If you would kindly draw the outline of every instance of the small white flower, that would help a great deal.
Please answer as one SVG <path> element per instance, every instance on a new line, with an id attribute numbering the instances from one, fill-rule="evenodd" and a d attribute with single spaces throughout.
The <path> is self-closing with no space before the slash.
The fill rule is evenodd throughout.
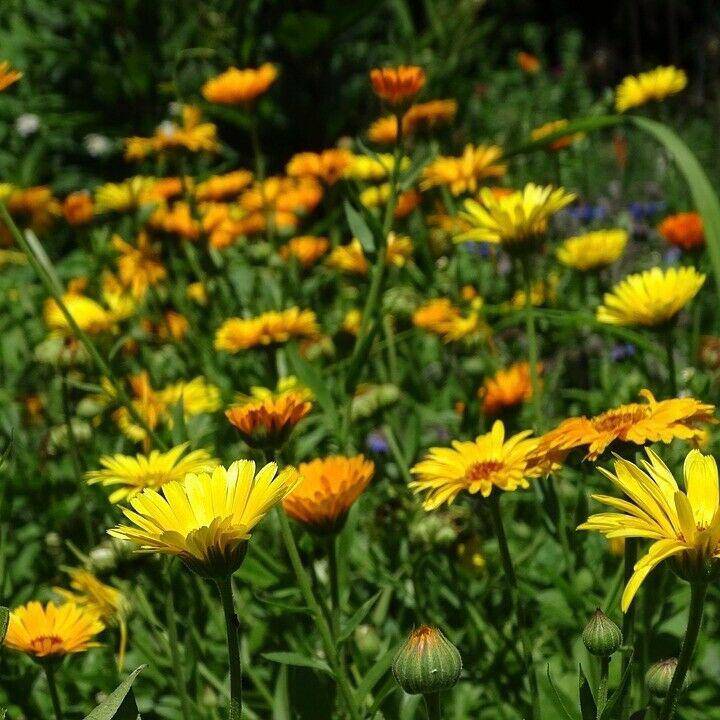
<path id="1" fill-rule="evenodd" d="M 101 157 L 107 154 L 111 148 L 111 141 L 106 136 L 95 133 L 87 135 L 84 139 L 84 146 L 89 155 L 93 157 Z"/>
<path id="2" fill-rule="evenodd" d="M 157 131 L 162 135 L 169 138 L 175 135 L 177 129 L 177 125 L 173 122 L 169 120 L 165 120 L 158 126 Z"/>
<path id="3" fill-rule="evenodd" d="M 16 119 L 15 126 L 17 133 L 23 137 L 27 137 L 37 132 L 40 127 L 40 119 L 36 114 L 26 113 L 21 115 Z"/>

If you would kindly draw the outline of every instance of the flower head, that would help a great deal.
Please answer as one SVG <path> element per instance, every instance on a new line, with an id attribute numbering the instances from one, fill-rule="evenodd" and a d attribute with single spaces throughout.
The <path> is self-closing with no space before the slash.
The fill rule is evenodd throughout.
<path id="1" fill-rule="evenodd" d="M 538 57 L 525 51 L 519 51 L 516 55 L 516 60 L 520 68 L 525 72 L 533 75 L 538 73 L 542 66 Z"/>
<path id="2" fill-rule="evenodd" d="M 0 92 L 1 92 L 19 80 L 23 75 L 22 71 L 12 70 L 9 61 L 2 61 L 0 64 Z"/>
<path id="3" fill-rule="evenodd" d="M 540 126 L 531 131 L 531 139 L 534 141 L 542 140 L 548 136 L 556 133 L 564 129 L 568 124 L 567 119 L 558 119 L 560 120 L 551 121 Z M 547 149 L 556 152 L 571 146 L 573 144 L 584 137 L 583 133 L 574 132 L 563 135 L 553 140 L 547 145 Z"/>
<path id="4" fill-rule="evenodd" d="M 705 243 L 704 228 L 701 216 L 695 212 L 688 212 L 667 216 L 658 227 L 659 233 L 667 242 L 686 251 L 702 248 Z"/>
<path id="5" fill-rule="evenodd" d="M 258 97 L 266 92 L 276 79 L 278 71 L 274 65 L 266 63 L 256 69 L 250 68 L 241 70 L 235 67 L 231 67 L 226 71 L 217 76 L 206 81 L 202 88 L 202 95 L 209 102 L 228 105 L 249 105 Z"/>
<path id="6" fill-rule="evenodd" d="M 684 71 L 672 66 L 658 67 L 651 71 L 624 78 L 616 90 L 615 103 L 617 112 L 624 112 L 632 108 L 640 106 L 652 101 L 661 101 L 671 95 L 681 92 L 687 86 L 687 77 Z"/>
<path id="7" fill-rule="evenodd" d="M 129 289 L 133 297 L 139 299 L 143 297 L 148 288 L 156 285 L 166 277 L 167 271 L 160 257 L 158 249 L 151 242 L 146 232 L 140 232 L 135 244 L 128 243 L 119 235 L 113 236 L 113 245 L 120 254 L 117 262 L 118 266 L 118 276 L 122 284 Z"/>
<path id="8" fill-rule="evenodd" d="M 530 375 L 530 365 L 526 362 L 520 362 L 512 365 L 506 369 L 502 369 L 484 381 L 483 386 L 478 390 L 478 395 L 482 401 L 483 412 L 487 415 L 496 415 L 506 409 L 513 407 L 529 400 L 532 396 L 532 387 Z"/>
<path id="9" fill-rule="evenodd" d="M 481 331 L 488 332 L 487 327 L 480 317 L 478 311 L 481 301 L 477 305 L 468 315 L 463 315 L 460 309 L 447 298 L 436 298 L 430 300 L 415 310 L 412 319 L 414 325 L 438 336 L 446 343 L 457 341 Z"/>
<path id="10" fill-rule="evenodd" d="M 377 96 L 394 106 L 408 104 L 424 86 L 426 79 L 424 70 L 416 66 L 397 66 L 371 70 L 370 77 L 373 89 Z"/>
<path id="11" fill-rule="evenodd" d="M 464 150 L 463 155 L 458 158 L 454 157 L 440 156 L 431 162 L 424 168 L 420 185 L 421 189 L 426 190 L 433 187 L 444 186 L 448 188 L 453 195 L 476 191 L 482 181 L 488 178 L 499 178 L 505 174 L 507 166 L 501 162 L 503 151 L 499 146 L 491 145 L 467 145 Z"/>
<path id="12" fill-rule="evenodd" d="M 327 251 L 329 247 L 329 242 L 326 237 L 308 236 L 299 236 L 293 238 L 280 248 L 279 253 L 283 260 L 287 261 L 291 258 L 296 258 L 300 265 L 304 268 L 312 267 Z"/>
<path id="13" fill-rule="evenodd" d="M 353 154 L 348 150 L 332 148 L 325 150 L 320 153 L 306 152 L 296 154 L 291 158 L 286 167 L 287 175 L 291 177 L 312 177 L 322 181 L 328 185 L 332 185 L 342 178 L 352 162 Z"/>
<path id="14" fill-rule="evenodd" d="M 62 209 L 63 215 L 68 223 L 72 225 L 80 225 L 88 223 L 93 219 L 94 213 L 94 206 L 92 198 L 88 191 L 79 191 L 69 194 L 64 200 Z"/>
<path id="15" fill-rule="evenodd" d="M 556 256 L 562 264 L 584 272 L 605 267 L 613 263 L 622 255 L 628 240 L 628 233 L 622 229 L 592 231 L 585 234 L 566 239 L 557 249 Z"/>

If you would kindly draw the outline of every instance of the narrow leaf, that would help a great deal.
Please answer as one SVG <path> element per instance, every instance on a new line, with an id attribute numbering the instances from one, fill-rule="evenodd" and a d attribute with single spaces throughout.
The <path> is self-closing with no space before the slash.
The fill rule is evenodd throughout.
<path id="1" fill-rule="evenodd" d="M 375 250 L 375 242 L 373 234 L 362 215 L 346 200 L 344 202 L 344 209 L 347 221 L 353 236 L 358 239 L 365 253 L 372 254 Z"/>
<path id="2" fill-rule="evenodd" d="M 323 661 L 319 659 L 305 656 L 296 652 L 272 652 L 263 654 L 264 659 L 284 665 L 289 665 L 294 666 L 305 667 L 321 671 L 333 676 L 331 668 Z"/>
<path id="3" fill-rule="evenodd" d="M 558 688 L 555 683 L 551 673 L 549 663 L 547 669 L 547 677 L 556 700 L 556 707 L 562 712 L 564 717 L 568 720 L 575 720 L 572 714 L 566 708 Z"/>
<path id="4" fill-rule="evenodd" d="M 596 720 L 597 716 L 597 708 L 589 683 L 581 665 L 579 667 L 579 693 L 581 712 L 583 720 Z"/>
<path id="5" fill-rule="evenodd" d="M 10 612 L 8 608 L 0 605 L 0 645 L 2 644 L 6 636 L 9 623 Z"/>
<path id="6" fill-rule="evenodd" d="M 84 720 L 138 720 L 139 714 L 132 690 L 132 685 L 137 676 L 147 665 L 142 665 L 130 674 L 127 679 L 116 688 L 106 699 L 103 703 L 95 708 Z"/>
<path id="7" fill-rule="evenodd" d="M 630 653 L 625 671 L 618 687 L 615 691 L 609 698 L 600 716 L 599 720 L 611 720 L 613 710 L 620 700 L 623 694 L 630 677 L 630 672 L 632 665 L 632 657 L 633 653 L 631 650 Z"/>
<path id="8" fill-rule="evenodd" d="M 349 638 L 357 627 L 365 618 L 372 608 L 383 591 L 379 591 L 358 608 L 343 626 L 338 638 L 338 642 L 343 642 Z"/>

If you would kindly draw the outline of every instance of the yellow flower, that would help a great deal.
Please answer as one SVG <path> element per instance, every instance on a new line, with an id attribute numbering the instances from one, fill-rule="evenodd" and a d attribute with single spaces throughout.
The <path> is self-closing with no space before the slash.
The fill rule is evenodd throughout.
<path id="1" fill-rule="evenodd" d="M 670 268 L 666 270 L 656 267 L 647 271 L 628 276 L 603 296 L 603 304 L 597 308 L 597 319 L 602 322 L 621 326 L 636 325 L 651 327 L 663 324 L 673 319 L 696 295 L 704 283 L 706 276 L 697 272 L 694 267 Z"/>
<path id="2" fill-rule="evenodd" d="M 595 499 L 616 511 L 593 515 L 577 529 L 598 531 L 608 538 L 640 538 L 654 541 L 646 555 L 638 561 L 623 593 L 621 604 L 623 612 L 627 611 L 640 586 L 651 571 L 662 561 L 672 558 L 680 575 L 689 580 L 706 577 L 710 566 L 720 557 L 720 525 L 718 471 L 714 458 L 693 450 L 686 456 L 683 472 L 685 491 L 681 490 L 672 473 L 658 456 L 647 448 L 648 460 L 641 460 L 640 467 L 620 457 L 614 463 L 615 473 L 598 468 L 607 478 L 627 496 L 628 500 L 602 495 L 593 495 Z"/>
<path id="3" fill-rule="evenodd" d="M 2 61 L 0 64 L 0 92 L 16 82 L 23 76 L 22 72 L 11 69 L 10 63 L 7 61 Z"/>
<path id="4" fill-rule="evenodd" d="M 97 213 L 112 211 L 123 212 L 135 209 L 148 199 L 147 195 L 157 182 L 154 178 L 142 176 L 136 176 L 119 183 L 107 183 L 97 188 L 95 192 L 95 209 Z"/>
<path id="5" fill-rule="evenodd" d="M 448 187 L 453 195 L 476 191 L 483 179 L 503 177 L 508 167 L 501 162 L 503 151 L 499 146 L 491 145 L 466 145 L 463 154 L 460 158 L 442 156 L 435 159 L 424 168 L 420 185 L 421 189 L 426 190 L 433 187 L 442 186 Z"/>
<path id="6" fill-rule="evenodd" d="M 487 188 L 481 189 L 480 202 L 468 199 L 464 204 L 465 212 L 460 216 L 469 223 L 471 229 L 457 236 L 456 241 L 477 241 L 501 244 L 507 248 L 515 248 L 539 240 L 547 231 L 550 218 L 557 212 L 575 199 L 575 195 L 562 188 L 542 187 L 529 182 L 523 190 L 504 195 L 497 195 Z"/>
<path id="7" fill-rule="evenodd" d="M 187 473 L 198 473 L 211 471 L 219 462 L 205 450 L 199 449 L 184 455 L 190 443 L 183 443 L 164 453 L 154 450 L 148 455 L 131 456 L 120 454 L 102 456 L 99 461 L 103 469 L 86 472 L 85 478 L 89 484 L 99 483 L 107 487 L 120 485 L 109 497 L 110 502 L 115 503 L 122 501 L 146 488 L 158 488 L 170 481 L 182 480 Z"/>
<path id="8" fill-rule="evenodd" d="M 44 606 L 40 602 L 32 601 L 23 606 L 16 608 L 11 612 L 7 634 L 4 643 L 7 647 L 27 654 L 36 658 L 60 657 L 69 654 L 82 652 L 90 648 L 99 646 L 93 639 L 105 628 L 103 624 L 95 613 L 72 602 L 66 603 L 60 606 L 50 603 Z"/>
<path id="9" fill-rule="evenodd" d="M 367 486 L 374 473 L 374 464 L 361 454 L 354 457 L 332 456 L 299 464 L 298 471 L 302 480 L 292 492 L 283 500 L 283 508 L 288 516 L 311 527 L 318 532 L 327 533 L 335 532 L 341 528 L 351 507 Z"/>
<path id="10" fill-rule="evenodd" d="M 461 310 L 457 307 L 447 298 L 436 298 L 428 301 L 415 310 L 412 319 L 414 325 L 439 336 L 447 343 L 460 340 L 480 330 L 487 331 L 486 327 L 480 319 L 478 312 L 482 304 L 481 299 L 476 308 L 466 317 L 462 315 Z"/>
<path id="11" fill-rule="evenodd" d="M 292 491 L 299 480 L 297 470 L 289 467 L 279 473 L 276 463 L 268 463 L 256 473 L 255 462 L 240 459 L 227 468 L 219 466 L 209 473 L 187 475 L 183 481 L 166 483 L 160 490 L 147 489 L 130 499 L 132 509 L 126 508 L 123 513 L 134 524 L 117 526 L 109 531 L 112 536 L 137 543 L 141 552 L 157 552 L 179 557 L 188 567 L 205 577 L 220 579 L 232 574 L 242 563 L 251 532 L 272 507 Z"/>
<path id="12" fill-rule="evenodd" d="M 206 305 L 208 301 L 208 295 L 204 283 L 197 281 L 187 285 L 186 294 L 187 298 L 202 306 Z"/>
<path id="13" fill-rule="evenodd" d="M 532 284 L 530 296 L 530 302 L 533 307 L 538 307 L 548 303 L 554 302 L 557 298 L 557 289 L 560 279 L 557 273 L 551 272 L 544 278 L 536 281 Z M 517 290 L 513 295 L 508 304 L 511 308 L 520 309 L 525 307 L 526 303 L 526 294 L 525 290 Z"/>
<path id="14" fill-rule="evenodd" d="M 345 313 L 342 324 L 342 329 L 346 332 L 351 335 L 357 336 L 360 330 L 362 321 L 362 311 L 357 308 L 352 308 Z"/>
<path id="15" fill-rule="evenodd" d="M 622 229 L 612 229 L 610 230 L 599 230 L 566 239 L 557 249 L 556 256 L 562 264 L 583 272 L 597 269 L 608 266 L 614 262 L 622 255 L 628 240 L 628 233 Z"/>
<path id="16" fill-rule="evenodd" d="M 444 100 L 435 100 L 411 106 L 402 118 L 403 135 L 407 136 L 422 130 L 431 130 L 441 124 L 451 122 L 457 113 L 457 102 L 451 98 Z M 380 118 L 373 122 L 368 130 L 368 136 L 371 141 L 380 144 L 393 144 L 397 141 L 398 121 L 394 114 Z"/>
<path id="17" fill-rule="evenodd" d="M 395 143 L 397 139 L 398 125 L 397 117 L 392 115 L 379 118 L 372 123 L 368 129 L 367 133 L 368 137 L 372 142 L 383 145 L 390 145 Z"/>
<path id="18" fill-rule="evenodd" d="M 370 73 L 371 82 L 376 95 L 392 105 L 402 105 L 412 100 L 425 84 L 426 78 L 424 70 L 416 66 L 399 66 L 372 69 Z"/>
<path id="19" fill-rule="evenodd" d="M 536 141 L 541 140 L 548 136 L 561 130 L 568 125 L 568 121 L 564 119 L 559 119 L 545 124 L 531 131 L 531 140 Z M 570 133 L 559 137 L 552 141 L 547 145 L 547 149 L 554 151 L 558 151 L 566 148 L 584 137 L 584 133 Z"/>
<path id="20" fill-rule="evenodd" d="M 275 80 L 277 76 L 277 70 L 274 65 L 266 63 L 256 69 L 250 68 L 241 70 L 235 67 L 231 67 L 223 73 L 205 82 L 201 91 L 204 98 L 209 102 L 230 105 L 249 105 L 259 96 L 265 93 Z"/>
<path id="21" fill-rule="evenodd" d="M 328 258 L 327 263 L 329 267 L 348 273 L 360 275 L 366 275 L 369 269 L 369 265 L 360 243 L 357 239 L 353 239 L 348 245 L 340 246 L 335 247 Z"/>
<path id="22" fill-rule="evenodd" d="M 296 258 L 300 265 L 304 268 L 308 268 L 314 265 L 327 251 L 329 247 L 329 242 L 326 237 L 306 236 L 300 236 L 291 239 L 285 245 L 280 248 L 279 253 L 283 260 L 287 261 L 292 257 Z"/>
<path id="23" fill-rule="evenodd" d="M 651 71 L 624 78 L 616 90 L 615 104 L 617 112 L 624 112 L 629 109 L 643 105 L 651 101 L 661 101 L 671 95 L 681 92 L 687 86 L 687 77 L 684 71 L 672 66 L 658 67 Z"/>
<path id="24" fill-rule="evenodd" d="M 444 503 L 452 503 L 458 494 L 462 491 L 489 497 L 495 487 L 506 492 L 529 487 L 528 478 L 535 477 L 527 462 L 538 445 L 537 439 L 530 438 L 532 431 L 524 431 L 506 439 L 503 421 L 496 420 L 489 433 L 477 437 L 475 441 L 452 441 L 452 448 L 433 447 L 422 461 L 414 466 L 410 471 L 419 478 L 410 483 L 410 487 L 415 493 L 427 492 L 423 505 L 426 510 L 434 510 Z"/>
<path id="25" fill-rule="evenodd" d="M 114 248 L 121 254 L 117 261 L 119 279 L 125 287 L 129 288 L 133 297 L 139 299 L 144 296 L 148 288 L 156 285 L 166 277 L 167 271 L 161 260 L 158 247 L 153 245 L 146 232 L 140 232 L 135 245 L 128 243 L 119 235 L 115 235 L 112 240 Z"/>
<path id="26" fill-rule="evenodd" d="M 394 156 L 386 153 L 373 156 L 363 155 L 354 155 L 351 163 L 345 173 L 346 177 L 355 180 L 377 182 L 384 180 L 390 176 L 395 165 Z M 400 160 L 400 170 L 404 171 L 410 166 L 410 158 L 406 156 Z"/>
<path id="27" fill-rule="evenodd" d="M 483 412 L 487 415 L 495 415 L 508 408 L 513 407 L 529 400 L 532 396 L 532 388 L 529 362 L 518 362 L 505 369 L 501 369 L 491 377 L 487 378 L 477 393 L 482 402 Z"/>

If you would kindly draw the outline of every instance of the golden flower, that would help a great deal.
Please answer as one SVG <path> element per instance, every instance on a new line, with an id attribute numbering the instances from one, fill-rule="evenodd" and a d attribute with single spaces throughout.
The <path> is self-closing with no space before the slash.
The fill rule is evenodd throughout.
<path id="1" fill-rule="evenodd" d="M 12 70 L 9 61 L 2 61 L 0 64 L 0 93 L 11 85 L 18 81 L 23 75 L 22 71 Z"/>
<path id="2" fill-rule="evenodd" d="M 283 501 L 283 507 L 287 515 L 295 520 L 304 523 L 319 533 L 335 533 L 341 528 L 351 507 L 368 485 L 374 473 L 374 463 L 368 460 L 362 455 L 347 457 L 338 455 L 321 458 L 298 465 L 298 471 L 302 480 L 291 493 L 287 495 Z"/>
<path id="3" fill-rule="evenodd" d="M 525 72 L 529 74 L 537 74 L 541 68 L 541 61 L 534 55 L 524 51 L 519 51 L 516 55 L 516 60 L 520 68 Z"/>
<path id="4" fill-rule="evenodd" d="M 684 71 L 672 66 L 658 67 L 651 71 L 624 78 L 620 85 L 616 88 L 615 105 L 617 112 L 624 112 L 629 109 L 643 105 L 651 101 L 661 101 L 671 95 L 681 92 L 687 86 L 687 77 Z"/>
<path id="5" fill-rule="evenodd" d="M 40 602 L 32 601 L 23 606 L 13 609 L 10 615 L 9 624 L 4 643 L 7 647 L 40 659 L 45 658 L 59 657 L 69 654 L 82 652 L 90 648 L 99 646 L 94 639 L 105 627 L 95 613 L 72 602 L 66 603 L 60 606 L 50 603 L 44 606 Z"/>
<path id="6" fill-rule="evenodd" d="M 701 423 L 714 422 L 714 405 L 703 403 L 691 397 L 675 398 L 657 401 L 649 390 L 645 389 L 639 393 L 645 402 L 622 405 L 591 418 L 583 416 L 568 418 L 546 435 L 546 439 L 566 449 L 587 446 L 588 450 L 586 459 L 595 460 L 614 442 L 619 441 L 640 445 L 657 442 L 669 443 L 675 438 L 692 441 L 702 437 Z"/>
<path id="7" fill-rule="evenodd" d="M 46 186 L 34 186 L 26 188 L 14 188 L 5 201 L 8 210 L 12 216 L 22 216 L 29 219 L 30 226 L 39 232 L 50 226 L 55 218 L 62 213 L 62 207 L 52 193 L 51 189 Z"/>
<path id="8" fill-rule="evenodd" d="M 219 462 L 203 449 L 195 450 L 185 454 L 190 443 L 183 443 L 166 452 L 153 451 L 148 455 L 138 454 L 134 456 L 119 454 L 102 456 L 99 461 L 103 469 L 86 472 L 85 478 L 89 484 L 99 483 L 106 487 L 119 486 L 109 497 L 110 502 L 115 503 L 125 500 L 146 488 L 158 488 L 170 481 L 178 481 L 183 479 L 187 473 L 198 473 L 211 471 Z"/>
<path id="9" fill-rule="evenodd" d="M 270 311 L 253 318 L 231 318 L 225 321 L 215 334 L 215 349 L 234 353 L 254 347 L 286 342 L 291 339 L 302 338 L 316 338 L 320 332 L 314 312 L 293 307 L 279 312 Z"/>
<path id="10" fill-rule="evenodd" d="M 562 130 L 569 122 L 565 119 L 558 119 L 560 120 L 551 121 L 531 131 L 531 140 L 538 141 L 543 139 L 550 135 Z M 554 151 L 565 149 L 584 137 L 584 133 L 575 132 L 559 137 L 552 141 L 547 145 L 547 149 Z"/>
<path id="11" fill-rule="evenodd" d="M 396 116 L 392 115 L 379 118 L 372 123 L 368 129 L 367 134 L 369 139 L 374 143 L 384 145 L 390 145 L 395 143 L 397 139 L 398 123 Z"/>
<path id="12" fill-rule="evenodd" d="M 413 246 L 412 241 L 409 236 L 399 234 L 394 232 L 389 232 L 387 240 L 386 264 L 398 267 L 404 266 L 413 253 Z"/>
<path id="13" fill-rule="evenodd" d="M 95 192 L 95 207 L 97 214 L 110 211 L 125 212 L 138 208 L 144 202 L 146 194 L 155 186 L 156 182 L 154 178 L 143 176 L 136 176 L 119 183 L 107 183 L 97 188 Z"/>
<path id="14" fill-rule="evenodd" d="M 515 248 L 540 239 L 547 231 L 550 218 L 558 211 L 572 202 L 576 196 L 562 188 L 542 187 L 529 182 L 523 190 L 499 196 L 484 187 L 480 193 L 480 203 L 469 199 L 464 202 L 465 212 L 460 215 L 471 225 L 471 229 L 456 237 L 456 241 L 460 242 L 469 240 L 501 244 L 506 247 Z"/>
<path id="15" fill-rule="evenodd" d="M 666 270 L 656 267 L 648 271 L 628 276 L 603 296 L 603 304 L 598 307 L 596 315 L 599 321 L 616 325 L 638 325 L 650 327 L 660 325 L 673 319 L 699 291 L 705 280 L 705 275 L 698 273 L 694 267 L 670 268 Z"/>
<path id="16" fill-rule="evenodd" d="M 693 250 L 703 247 L 705 243 L 703 220 L 697 212 L 687 212 L 668 216 L 660 223 L 658 230 L 662 237 L 669 243 L 686 251 Z"/>
<path id="17" fill-rule="evenodd" d="M 671 471 L 653 451 L 647 448 L 648 460 L 642 460 L 640 466 L 619 457 L 614 464 L 614 474 L 602 468 L 598 468 L 628 499 L 621 499 L 604 495 L 593 495 L 595 499 L 615 510 L 590 516 L 578 529 L 597 531 L 609 538 L 639 538 L 653 541 L 646 555 L 636 563 L 633 574 L 626 585 L 621 602 L 623 613 L 627 611 L 640 586 L 652 570 L 661 562 L 671 558 L 680 575 L 689 580 L 701 579 L 707 581 L 708 570 L 720 556 L 720 526 L 718 472 L 714 458 L 692 449 L 686 457 L 683 470 L 685 490 L 681 490 Z"/>
<path id="18" fill-rule="evenodd" d="M 173 310 L 169 309 L 164 311 L 162 319 L 158 326 L 156 331 L 157 335 L 160 340 L 172 340 L 179 341 L 183 339 L 189 330 L 189 322 L 185 316 Z"/>
<path id="19" fill-rule="evenodd" d="M 403 134 L 407 136 L 420 131 L 429 131 L 442 124 L 452 122 L 457 112 L 457 102 L 451 98 L 412 105 L 403 116 L 402 120 Z M 371 141 L 378 144 L 393 144 L 397 141 L 398 120 L 394 114 L 380 118 L 373 122 L 368 130 L 368 136 Z"/>
<path id="20" fill-rule="evenodd" d="M 425 84 L 426 78 L 424 70 L 416 66 L 400 66 L 371 69 L 370 78 L 375 93 L 379 97 L 392 105 L 402 105 L 412 100 Z"/>
<path id="21" fill-rule="evenodd" d="M 386 205 L 390 198 L 391 194 L 391 188 L 390 183 L 382 183 L 384 184 L 370 186 L 366 188 L 361 192 L 359 197 L 360 201 L 365 207 L 372 208 L 377 208 Z M 407 217 L 422 201 L 422 196 L 417 190 L 411 189 L 397 194 L 395 201 L 394 217 L 399 218 Z"/>
<path id="22" fill-rule="evenodd" d="M 128 243 L 119 235 L 114 235 L 112 241 L 114 248 L 121 254 L 117 261 L 119 278 L 124 287 L 129 288 L 133 297 L 139 299 L 144 296 L 148 288 L 156 285 L 167 277 L 167 271 L 160 258 L 158 246 L 152 244 L 146 232 L 141 231 L 135 245 Z"/>
<path id="23" fill-rule="evenodd" d="M 202 231 L 201 223 L 194 216 L 190 205 L 183 201 L 174 203 L 170 206 L 164 204 L 157 207 L 148 222 L 150 226 L 169 234 L 176 234 L 191 241 L 199 238 Z"/>
<path id="24" fill-rule="evenodd" d="M 613 263 L 622 255 L 628 240 L 628 233 L 622 229 L 610 229 L 593 231 L 577 236 L 566 239 L 556 250 L 556 256 L 562 264 L 584 272 L 605 267 Z"/>
<path id="25" fill-rule="evenodd" d="M 414 189 L 410 189 L 399 193 L 396 199 L 396 204 L 394 210 L 394 217 L 400 219 L 406 217 L 422 203 L 422 197 L 421 193 Z"/>
<path id="26" fill-rule="evenodd" d="M 534 476 L 528 466 L 528 460 L 538 443 L 537 439 L 530 439 L 531 431 L 524 431 L 506 439 L 503 422 L 497 419 L 489 433 L 477 437 L 475 441 L 452 441 L 452 448 L 432 447 L 423 460 L 411 468 L 411 473 L 419 478 L 410 483 L 410 487 L 415 493 L 427 492 L 423 505 L 426 510 L 433 510 L 445 503 L 451 504 L 462 490 L 488 498 L 495 487 L 506 492 L 529 487 L 528 478 Z"/>
<path id="27" fill-rule="evenodd" d="M 133 526 L 121 525 L 108 531 L 112 536 L 132 541 L 138 545 L 141 552 L 157 552 L 179 557 L 188 567 L 205 577 L 220 579 L 231 575 L 242 563 L 252 531 L 272 507 L 292 491 L 299 480 L 297 470 L 288 467 L 279 473 L 276 463 L 268 463 L 256 473 L 255 462 L 240 459 L 227 468 L 218 465 L 212 473 L 188 474 L 182 482 L 172 481 L 158 490 L 147 489 L 130 499 L 131 508 L 123 511 Z"/>
<path id="28" fill-rule="evenodd" d="M 291 158 L 286 167 L 286 174 L 291 177 L 314 177 L 329 185 L 333 185 L 344 176 L 345 172 L 352 162 L 354 156 L 350 151 L 343 149 L 328 149 L 319 153 L 307 152 L 298 153 Z"/>
<path id="29" fill-rule="evenodd" d="M 469 144 L 465 148 L 462 156 L 458 158 L 442 156 L 435 159 L 424 168 L 420 185 L 421 189 L 426 190 L 433 187 L 444 186 L 448 188 L 453 195 L 476 191 L 481 181 L 490 178 L 502 177 L 506 173 L 507 166 L 501 162 L 503 151 L 499 146 L 491 145 L 484 145 L 474 146 Z"/>
<path id="30" fill-rule="evenodd" d="M 335 247 L 328 258 L 327 263 L 329 267 L 345 272 L 358 275 L 366 275 L 369 269 L 369 265 L 359 240 L 354 239 L 348 244 Z"/>
<path id="31" fill-rule="evenodd" d="M 266 92 L 276 79 L 277 75 L 277 68 L 268 62 L 256 69 L 250 68 L 241 70 L 235 67 L 231 67 L 226 71 L 217 76 L 206 81 L 201 90 L 203 97 L 209 102 L 230 105 L 249 105 L 258 97 Z"/>
<path id="32" fill-rule="evenodd" d="M 487 332 L 487 328 L 481 320 L 477 311 L 481 304 L 467 316 L 463 316 L 460 310 L 448 298 L 439 298 L 430 300 L 416 310 L 413 314 L 412 321 L 415 326 L 437 335 L 446 343 L 461 340 L 479 331 Z"/>
<path id="33" fill-rule="evenodd" d="M 392 154 L 385 153 L 372 156 L 366 155 L 357 155 L 353 156 L 352 162 L 345 173 L 348 178 L 361 181 L 379 182 L 388 178 L 392 173 L 395 164 L 395 160 Z M 400 170 L 405 171 L 410 165 L 410 157 L 404 156 L 400 162 Z"/>
<path id="34" fill-rule="evenodd" d="M 192 283 L 187 286 L 186 293 L 187 298 L 202 306 L 206 305 L 208 301 L 208 295 L 204 283 L 197 281 Z"/>
<path id="35" fill-rule="evenodd" d="M 560 280 L 558 273 L 551 272 L 544 278 L 533 282 L 531 289 L 530 300 L 530 304 L 534 307 L 539 307 L 547 303 L 553 303 L 557 298 L 557 290 Z M 513 295 L 507 305 L 512 308 L 517 309 L 523 309 L 526 305 L 526 294 L 525 290 L 517 290 Z"/>
<path id="36" fill-rule="evenodd" d="M 299 264 L 304 268 L 308 268 L 312 266 L 327 252 L 329 245 L 328 238 L 312 236 L 301 236 L 290 239 L 285 245 L 280 248 L 279 253 L 283 260 L 287 261 L 292 257 L 296 258 Z"/>
<path id="37" fill-rule="evenodd" d="M 249 170 L 240 169 L 235 171 L 224 174 L 211 177 L 207 180 L 198 184 L 194 192 L 196 198 L 200 201 L 219 201 L 234 197 L 240 194 L 246 187 L 252 183 L 253 175 Z"/>
<path id="38" fill-rule="evenodd" d="M 529 400 L 532 396 L 532 388 L 529 362 L 518 362 L 505 369 L 500 370 L 493 376 L 486 379 L 477 394 L 482 401 L 483 412 L 488 415 L 495 415 L 504 410 L 513 407 Z"/>
<path id="39" fill-rule="evenodd" d="M 357 336 L 360 330 L 362 321 L 362 311 L 356 308 L 352 308 L 345 313 L 342 324 L 342 330 L 351 335 Z"/>
<path id="40" fill-rule="evenodd" d="M 63 215 L 68 223 L 72 225 L 80 225 L 88 223 L 93 219 L 94 213 L 94 206 L 92 198 L 87 191 L 79 191 L 70 194 L 64 200 L 62 208 Z"/>

